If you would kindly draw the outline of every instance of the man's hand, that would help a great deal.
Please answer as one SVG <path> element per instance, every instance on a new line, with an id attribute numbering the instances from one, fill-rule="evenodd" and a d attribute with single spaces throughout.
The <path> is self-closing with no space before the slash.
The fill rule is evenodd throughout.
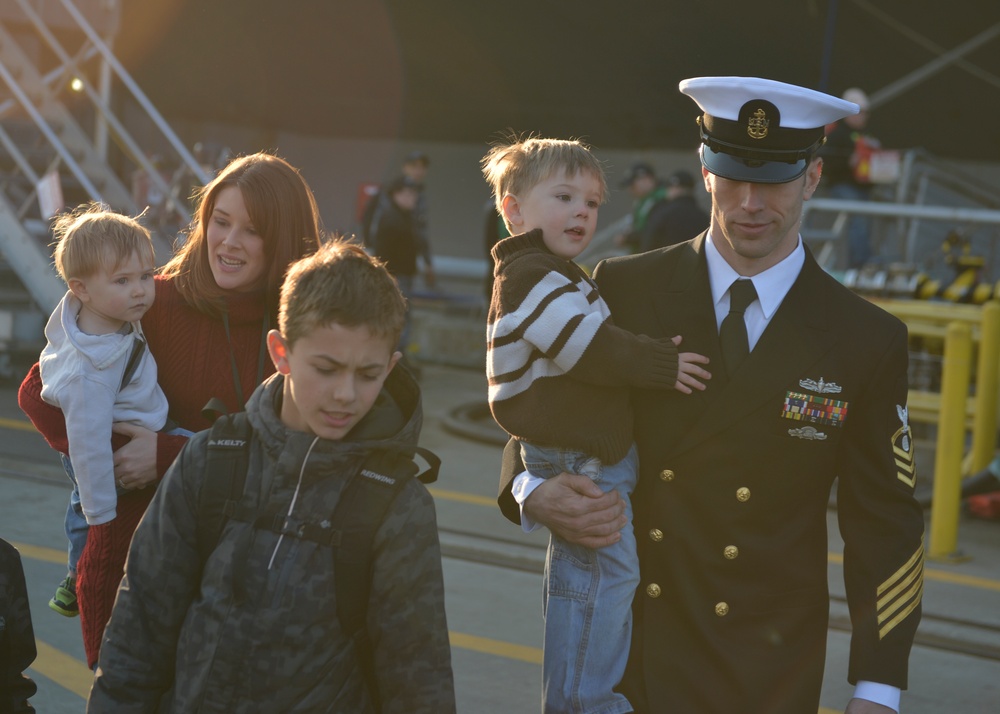
<path id="1" fill-rule="evenodd" d="M 548 527 L 551 531 L 567 541 L 590 548 L 600 548 L 617 542 L 621 539 L 620 531 L 626 524 L 625 505 L 615 490 L 605 493 L 587 476 L 564 472 L 540 484 L 528 497 L 523 506 L 525 512 L 531 519 Z"/>
<path id="2" fill-rule="evenodd" d="M 852 698 L 848 704 L 844 714 L 898 714 L 895 710 L 880 704 L 875 703 L 864 699 Z"/>
<path id="3" fill-rule="evenodd" d="M 113 457 L 115 479 L 125 489 L 132 490 L 144 488 L 156 482 L 157 478 L 156 466 L 157 434 L 141 426 L 123 422 L 115 422 L 112 431 L 129 437 L 130 441 L 115 451 Z"/>

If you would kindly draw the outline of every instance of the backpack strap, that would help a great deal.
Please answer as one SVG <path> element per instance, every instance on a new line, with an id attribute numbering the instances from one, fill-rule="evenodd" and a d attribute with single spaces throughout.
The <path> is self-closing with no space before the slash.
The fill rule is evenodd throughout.
<path id="1" fill-rule="evenodd" d="M 419 468 L 409 453 L 385 450 L 374 451 L 367 457 L 358 473 L 349 481 L 339 499 L 331 520 L 334 528 L 339 534 L 339 544 L 335 546 L 334 564 L 337 612 L 342 628 L 347 636 L 355 641 L 360 666 L 376 711 L 382 710 L 375 672 L 374 653 L 367 626 L 367 616 L 373 568 L 372 552 L 375 534 L 380 527 L 391 505 L 410 479 L 415 477 L 424 482 L 435 481 L 441 460 L 428 450 L 416 446 L 416 450 L 430 466 L 418 475 Z"/>
<path id="2" fill-rule="evenodd" d="M 355 641 L 359 664 L 376 711 L 382 711 L 375 673 L 374 653 L 367 627 L 367 615 L 371 586 L 374 538 L 393 502 L 412 477 L 426 484 L 436 481 L 441 461 L 434 453 L 419 446 L 410 451 L 376 450 L 369 454 L 358 471 L 349 479 L 328 523 L 314 524 L 271 513 L 262 514 L 241 504 L 247 476 L 252 430 L 245 412 L 220 415 L 211 428 L 205 477 L 198 501 L 197 542 L 203 565 L 217 545 L 226 523 L 234 519 L 290 536 L 313 541 L 333 548 L 337 617 L 346 636 Z M 418 454 L 429 466 L 422 472 L 412 458 Z"/>
<path id="3" fill-rule="evenodd" d="M 126 387 L 134 376 L 146 347 L 146 342 L 142 337 L 134 336 L 132 345 L 120 383 L 119 388 L 119 392 Z"/>
<path id="4" fill-rule="evenodd" d="M 249 452 L 252 430 L 245 412 L 221 415 L 212 425 L 207 448 L 207 460 L 204 479 L 198 500 L 197 541 L 203 565 L 217 545 L 227 521 L 234 516 L 247 515 L 240 513 L 240 504 L 244 489 L 249 463 Z"/>

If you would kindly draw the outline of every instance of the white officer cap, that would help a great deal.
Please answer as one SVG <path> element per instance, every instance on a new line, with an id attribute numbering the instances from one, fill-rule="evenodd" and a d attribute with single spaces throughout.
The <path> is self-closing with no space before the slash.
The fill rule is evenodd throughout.
<path id="1" fill-rule="evenodd" d="M 817 91 L 768 79 L 741 77 L 700 77 L 680 81 L 679 90 L 694 100 L 704 113 L 698 118 L 703 146 L 700 153 L 703 166 L 711 173 L 733 180 L 760 183 L 784 183 L 798 178 L 805 172 L 809 162 L 825 140 L 825 125 L 860 111 L 858 105 Z"/>

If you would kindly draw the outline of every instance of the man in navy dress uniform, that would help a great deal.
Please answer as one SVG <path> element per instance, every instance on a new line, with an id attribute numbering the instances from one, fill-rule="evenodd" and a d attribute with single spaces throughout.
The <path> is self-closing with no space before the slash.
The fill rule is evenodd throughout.
<path id="1" fill-rule="evenodd" d="M 684 349 L 710 356 L 708 389 L 691 395 L 662 391 L 632 394 L 641 477 L 633 499 L 641 568 L 628 670 L 620 687 L 638 712 L 801 714 L 818 710 L 825 661 L 829 603 L 827 576 L 827 506 L 835 482 L 839 527 L 844 540 L 844 575 L 853 628 L 847 677 L 857 688 L 845 711 L 854 714 L 899 711 L 900 690 L 907 688 L 908 656 L 920 617 L 923 574 L 923 515 L 912 494 L 916 477 L 907 408 L 907 331 L 901 322 L 843 287 L 819 267 L 799 235 L 803 202 L 812 196 L 821 178 L 823 126 L 858 111 L 857 105 L 816 91 L 769 80 L 739 77 L 701 77 L 680 82 L 680 90 L 698 103 L 703 181 L 713 200 L 709 230 L 683 244 L 603 262 L 593 274 L 618 326 L 656 338 L 682 335 Z M 624 521 L 620 502 L 583 476 L 566 474 L 542 482 L 521 470 L 508 448 L 498 501 L 506 516 L 528 529 L 542 523 L 574 542 L 596 548 L 614 541 Z"/>

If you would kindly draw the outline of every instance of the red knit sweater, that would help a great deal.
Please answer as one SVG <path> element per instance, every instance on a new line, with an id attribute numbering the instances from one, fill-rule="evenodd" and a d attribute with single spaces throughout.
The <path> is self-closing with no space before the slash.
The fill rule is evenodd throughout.
<path id="1" fill-rule="evenodd" d="M 241 411 L 244 405 L 237 396 L 230 359 L 230 346 L 221 320 L 209 317 L 189 306 L 180 296 L 169 279 L 156 277 L 156 300 L 142 320 L 143 329 L 158 370 L 158 381 L 168 400 L 171 418 L 180 426 L 191 431 L 201 431 L 211 426 L 200 412 L 211 397 L 219 397 L 231 411 Z M 263 296 L 258 293 L 237 296 L 229 301 L 229 318 L 232 347 L 240 377 L 244 403 L 262 379 L 258 380 L 258 358 L 260 354 L 264 307 Z M 62 453 L 69 453 L 62 411 L 41 400 L 39 378 L 36 364 L 21 385 L 18 396 L 20 406 L 52 448 Z M 159 434 L 157 451 L 157 472 L 161 478 L 184 444 L 186 438 Z M 268 356 L 263 354 L 261 378 L 265 378 L 275 371 Z"/>
<path id="2" fill-rule="evenodd" d="M 232 350 L 240 377 L 243 402 L 237 397 L 230 357 L 230 343 L 221 320 L 209 317 L 189 306 L 180 296 L 169 279 L 156 277 L 156 301 L 141 321 L 151 353 L 157 364 L 159 383 L 168 400 L 171 418 L 180 426 L 191 431 L 201 431 L 211 425 L 200 412 L 210 398 L 217 397 L 232 411 L 240 411 L 259 382 L 275 371 L 267 353 L 260 357 L 264 311 L 263 294 L 238 295 L 227 303 Z M 88 664 L 92 668 L 96 663 L 104 627 L 110 616 L 132 534 L 153 495 L 153 488 L 120 495 L 116 519 L 90 529 L 86 548 L 78 566 L 77 592 Z M 19 405 L 52 448 L 62 453 L 69 453 L 62 411 L 40 399 L 41 384 L 37 363 L 22 383 L 18 396 Z M 157 446 L 157 474 L 161 479 L 187 439 L 160 433 Z"/>

